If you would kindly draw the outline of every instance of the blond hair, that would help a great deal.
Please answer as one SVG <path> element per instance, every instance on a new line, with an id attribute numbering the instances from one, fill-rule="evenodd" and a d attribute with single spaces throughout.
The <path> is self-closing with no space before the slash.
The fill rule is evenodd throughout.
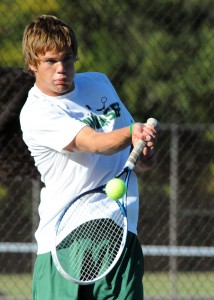
<path id="1" fill-rule="evenodd" d="M 26 27 L 24 31 L 22 44 L 22 48 L 26 71 L 32 74 L 32 72 L 29 66 L 31 65 L 38 66 L 39 62 L 38 54 L 45 54 L 46 51 L 52 51 L 56 53 L 65 51 L 69 49 L 72 53 L 75 60 L 78 58 L 78 45 L 77 40 L 75 34 L 73 30 L 70 26 L 60 19 L 54 16 L 50 15 L 42 15 L 35 20 L 29 23 Z"/>

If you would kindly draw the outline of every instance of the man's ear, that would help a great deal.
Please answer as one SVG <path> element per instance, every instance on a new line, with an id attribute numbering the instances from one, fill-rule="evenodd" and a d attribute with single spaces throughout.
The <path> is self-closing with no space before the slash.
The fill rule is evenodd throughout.
<path id="1" fill-rule="evenodd" d="M 35 65 L 29 65 L 30 70 L 35 73 L 37 72 L 37 66 Z"/>

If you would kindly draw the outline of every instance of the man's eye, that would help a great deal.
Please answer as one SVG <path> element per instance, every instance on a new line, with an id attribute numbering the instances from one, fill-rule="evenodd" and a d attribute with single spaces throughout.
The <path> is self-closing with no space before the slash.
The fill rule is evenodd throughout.
<path id="1" fill-rule="evenodd" d="M 46 61 L 48 64 L 54 64 L 56 61 L 52 59 L 50 59 Z"/>

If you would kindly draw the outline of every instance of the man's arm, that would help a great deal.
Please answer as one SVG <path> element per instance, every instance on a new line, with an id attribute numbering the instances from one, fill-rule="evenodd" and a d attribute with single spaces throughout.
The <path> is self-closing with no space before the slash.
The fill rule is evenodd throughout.
<path id="1" fill-rule="evenodd" d="M 147 157 L 148 153 L 148 149 L 153 149 L 154 140 L 156 137 L 156 131 L 153 125 L 144 124 L 140 123 L 136 123 L 133 127 L 133 131 L 131 135 L 130 131 L 129 126 L 116 130 L 114 130 L 108 133 L 98 132 L 88 126 L 86 126 L 76 135 L 75 139 L 64 148 L 65 150 L 73 152 L 86 152 L 107 155 L 111 155 L 116 153 L 124 149 L 131 144 L 135 145 L 139 138 L 140 139 L 147 141 L 147 147 L 143 151 L 143 156 Z"/>

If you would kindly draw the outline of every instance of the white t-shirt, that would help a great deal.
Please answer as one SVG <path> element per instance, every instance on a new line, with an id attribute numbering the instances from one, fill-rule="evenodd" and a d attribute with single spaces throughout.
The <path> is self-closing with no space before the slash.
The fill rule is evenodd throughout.
<path id="1" fill-rule="evenodd" d="M 77 73 L 74 80 L 75 88 L 69 93 L 61 96 L 55 97 L 48 96 L 42 93 L 35 84 L 29 92 L 27 100 L 21 111 L 20 120 L 24 140 L 35 161 L 36 166 L 41 175 L 41 179 L 44 185 L 41 191 L 41 198 L 39 209 L 40 223 L 35 235 L 38 245 L 38 254 L 49 252 L 51 249 L 51 236 L 53 232 L 55 224 L 64 207 L 76 196 L 81 193 L 105 183 L 111 178 L 115 176 L 123 167 L 130 151 L 130 146 L 116 154 L 109 156 L 87 153 L 72 153 L 62 149 L 69 144 L 84 126 L 88 125 L 98 131 L 103 132 L 109 132 L 130 125 L 133 119 L 119 98 L 109 79 L 104 74 L 93 72 L 87 73 Z M 137 234 L 138 206 L 138 193 L 137 180 L 134 173 L 130 179 L 128 195 L 128 230 Z"/>

